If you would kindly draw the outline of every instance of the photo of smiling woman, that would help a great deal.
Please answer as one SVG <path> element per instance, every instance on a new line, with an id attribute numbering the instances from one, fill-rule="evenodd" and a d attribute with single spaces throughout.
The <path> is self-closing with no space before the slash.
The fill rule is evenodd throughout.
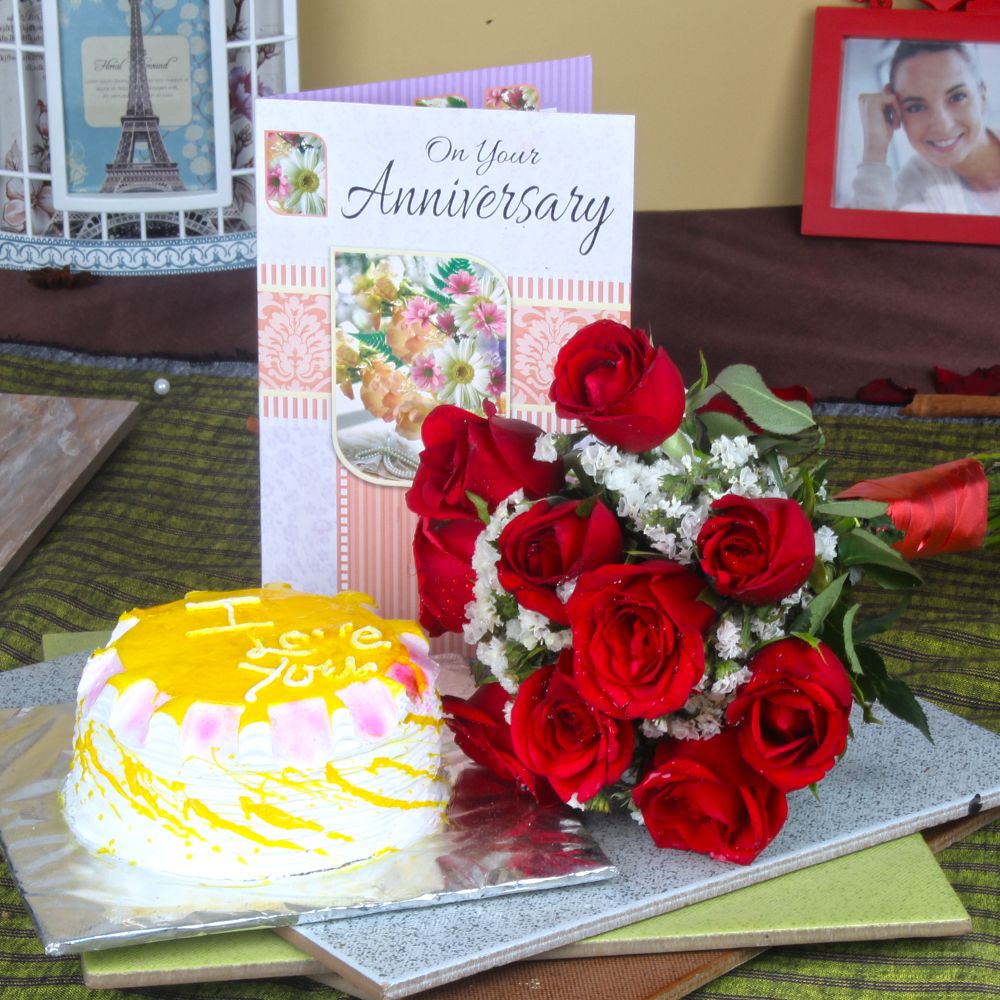
<path id="1" fill-rule="evenodd" d="M 1000 215 L 1000 124 L 991 120 L 988 79 L 1000 79 L 1000 44 L 972 45 L 955 41 L 855 39 L 845 40 L 841 91 L 835 207 L 875 210 L 945 213 L 964 215 Z"/>

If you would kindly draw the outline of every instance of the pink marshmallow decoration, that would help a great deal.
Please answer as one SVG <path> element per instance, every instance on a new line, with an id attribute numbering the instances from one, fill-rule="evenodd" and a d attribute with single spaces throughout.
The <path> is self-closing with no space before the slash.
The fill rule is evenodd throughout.
<path id="1" fill-rule="evenodd" d="M 160 692 L 155 684 L 149 679 L 143 679 L 132 685 L 122 692 L 111 711 L 109 721 L 109 728 L 118 735 L 124 744 L 135 747 L 141 747 L 145 745 L 152 713 L 161 705 L 170 700 L 169 696 Z"/>
<path id="2" fill-rule="evenodd" d="M 296 702 L 273 704 L 268 709 L 272 735 L 272 748 L 275 759 L 283 765 L 309 770 L 316 769 L 329 760 L 332 754 L 332 731 L 329 710 L 323 698 L 312 698 Z"/>
<path id="3" fill-rule="evenodd" d="M 375 739 L 383 738 L 393 732 L 398 727 L 398 710 L 393 695 L 382 681 L 373 679 L 368 681 L 352 683 L 337 693 L 352 715 L 357 729 L 361 734 Z"/>
<path id="4" fill-rule="evenodd" d="M 124 668 L 115 649 L 104 649 L 89 659 L 82 673 L 78 688 L 78 697 L 82 698 L 82 709 L 84 713 L 88 712 L 106 685 L 110 677 L 123 672 Z"/>
<path id="5" fill-rule="evenodd" d="M 400 638 L 414 663 L 424 672 L 429 686 L 434 687 L 438 681 L 439 668 L 437 663 L 429 655 L 429 645 L 423 637 L 410 633 L 402 633 Z"/>
<path id="6" fill-rule="evenodd" d="M 239 721 L 243 711 L 242 707 L 234 705 L 214 705 L 196 702 L 189 707 L 181 727 L 180 740 L 182 752 L 186 755 L 210 759 L 216 756 L 228 757 L 237 754 Z"/>
<path id="7" fill-rule="evenodd" d="M 386 676 L 402 685 L 406 690 L 411 700 L 416 700 L 419 693 L 417 679 L 413 669 L 410 665 L 395 661 L 386 672 Z"/>

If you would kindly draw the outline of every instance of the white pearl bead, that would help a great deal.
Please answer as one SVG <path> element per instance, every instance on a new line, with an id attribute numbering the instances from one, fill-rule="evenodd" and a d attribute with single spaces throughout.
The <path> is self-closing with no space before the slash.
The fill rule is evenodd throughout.
<path id="1" fill-rule="evenodd" d="M 155 393 L 162 396 L 167 394 L 170 390 L 170 383 L 166 378 L 160 377 L 155 380 L 153 384 L 153 389 Z"/>

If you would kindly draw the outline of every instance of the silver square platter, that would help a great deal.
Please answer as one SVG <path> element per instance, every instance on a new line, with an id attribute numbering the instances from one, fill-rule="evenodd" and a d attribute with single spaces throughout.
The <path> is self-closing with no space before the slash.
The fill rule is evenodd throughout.
<path id="1" fill-rule="evenodd" d="M 0 674 L 0 706 L 21 702 L 20 707 L 0 708 L 0 841 L 48 953 L 55 955 L 231 929 L 336 920 L 347 916 L 552 888 L 613 877 L 616 873 L 577 814 L 563 806 L 540 805 L 527 796 L 503 792 L 453 746 L 446 752 L 446 770 L 451 789 L 445 826 L 410 847 L 351 868 L 276 879 L 249 885 L 210 885 L 91 853 L 77 842 L 63 819 L 58 794 L 69 768 L 74 712 L 73 703 L 37 704 L 52 698 L 72 698 L 86 657 L 81 654 Z M 489 795 L 481 788 L 485 776 Z"/>

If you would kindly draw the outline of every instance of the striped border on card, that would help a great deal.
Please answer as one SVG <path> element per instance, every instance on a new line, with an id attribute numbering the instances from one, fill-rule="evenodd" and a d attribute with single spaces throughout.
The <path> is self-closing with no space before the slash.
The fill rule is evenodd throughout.
<path id="1" fill-rule="evenodd" d="M 260 414 L 262 418 L 299 419 L 325 422 L 331 420 L 331 399 L 329 393 L 310 393 L 281 390 L 263 390 L 260 394 Z"/>
<path id="2" fill-rule="evenodd" d="M 556 278 L 551 276 L 530 276 L 512 275 L 507 278 L 513 305 L 530 304 L 542 306 L 584 305 L 610 307 L 629 310 L 631 305 L 631 282 L 605 280 Z"/>
<path id="3" fill-rule="evenodd" d="M 329 266 L 324 263 L 298 263 L 274 261 L 258 261 L 258 291 L 290 291 L 307 292 L 313 294 L 330 294 L 329 279 Z"/>

